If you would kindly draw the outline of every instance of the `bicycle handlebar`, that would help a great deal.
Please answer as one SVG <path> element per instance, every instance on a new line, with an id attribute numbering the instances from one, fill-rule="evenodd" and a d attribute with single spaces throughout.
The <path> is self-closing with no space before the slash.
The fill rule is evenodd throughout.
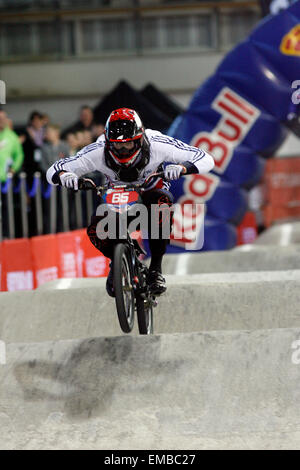
<path id="1" fill-rule="evenodd" d="M 79 178 L 78 183 L 78 189 L 81 190 L 96 190 L 98 194 L 103 192 L 104 190 L 109 189 L 110 185 L 111 184 L 100 185 L 102 186 L 96 186 L 96 185 L 93 180 L 92 180 L 88 178 Z M 112 186 L 114 187 L 127 188 L 140 189 L 144 188 L 151 179 L 151 178 L 158 177 L 164 178 L 164 173 L 163 171 L 161 172 L 153 173 L 148 176 L 143 183 L 137 184 L 128 183 L 126 184 L 116 184 Z"/>
<path id="2" fill-rule="evenodd" d="M 88 178 L 79 178 L 78 181 L 78 189 L 81 190 L 95 190 L 97 187 L 94 182 L 94 181 Z"/>

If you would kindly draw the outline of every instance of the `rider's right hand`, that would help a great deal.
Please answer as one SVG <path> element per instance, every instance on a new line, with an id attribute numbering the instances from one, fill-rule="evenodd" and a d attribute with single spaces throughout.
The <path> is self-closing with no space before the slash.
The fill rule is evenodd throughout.
<path id="1" fill-rule="evenodd" d="M 61 185 L 67 188 L 76 190 L 77 192 L 78 188 L 78 177 L 75 173 L 71 172 L 61 172 L 59 176 L 60 177 Z"/>

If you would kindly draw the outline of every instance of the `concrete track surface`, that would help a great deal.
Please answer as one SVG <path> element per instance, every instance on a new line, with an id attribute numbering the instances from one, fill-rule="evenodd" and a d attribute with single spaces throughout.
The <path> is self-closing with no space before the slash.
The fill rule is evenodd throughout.
<path id="1" fill-rule="evenodd" d="M 182 255 L 170 255 L 164 259 L 164 272 L 167 274 L 174 274 L 181 275 L 201 273 L 221 273 L 259 271 L 278 271 L 294 269 L 299 269 L 300 265 L 300 245 L 281 246 L 248 245 L 244 247 L 222 252 L 209 252 L 197 253 L 189 252 Z"/>
<path id="2" fill-rule="evenodd" d="M 265 231 L 259 236 L 255 242 L 255 244 L 264 245 L 269 245 L 288 246 L 294 244 L 300 243 L 300 222 L 294 222 L 292 223 L 285 223 L 277 224 Z"/>
<path id="3" fill-rule="evenodd" d="M 213 330 L 232 330 L 300 327 L 300 271 L 257 273 L 258 279 L 254 281 L 256 273 L 239 274 L 238 280 L 233 274 L 227 275 L 217 275 L 215 283 L 211 280 L 200 280 L 201 276 L 168 277 L 168 292 L 159 299 L 159 304 L 155 311 L 155 333 L 186 333 Z M 62 289 L 42 289 L 34 292 L 6 293 L 1 294 L 0 328 L 0 338 L 7 342 L 36 342 L 71 339 L 80 339 L 96 336 L 103 337 L 121 335 L 114 300 L 108 297 L 102 279 L 97 285 L 93 279 L 90 287 Z M 261 274 L 265 274 L 263 280 Z"/>
<path id="4" fill-rule="evenodd" d="M 148 337 L 121 334 L 118 323 L 113 299 L 106 297 L 104 279 L 64 280 L 52 282 L 33 292 L 0 293 L 0 339 L 6 342 L 6 365 L 0 365 L 0 449 L 300 449 L 300 249 L 296 244 L 284 247 L 257 245 L 227 252 L 186 254 L 166 257 L 165 266 L 168 276 L 168 292 L 159 299 L 159 305 L 155 311 L 155 334 Z"/>
<path id="5" fill-rule="evenodd" d="M 46 448 L 85 449 L 188 449 L 231 448 L 298 448 L 300 436 L 300 367 L 291 363 L 292 343 L 300 337 L 300 329 L 213 332 L 136 337 L 130 336 L 25 344 L 9 344 L 8 349 L 8 365 L 0 369 L 0 396 L 1 448 L 42 449 Z"/>

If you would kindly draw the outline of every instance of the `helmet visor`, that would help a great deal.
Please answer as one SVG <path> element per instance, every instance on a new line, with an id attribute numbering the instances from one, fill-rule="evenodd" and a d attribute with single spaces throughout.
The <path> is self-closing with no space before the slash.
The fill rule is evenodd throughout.
<path id="1" fill-rule="evenodd" d="M 136 123 L 128 120 L 118 120 L 109 124 L 108 133 L 107 137 L 109 141 L 122 141 L 130 139 L 137 137 L 136 132 Z"/>

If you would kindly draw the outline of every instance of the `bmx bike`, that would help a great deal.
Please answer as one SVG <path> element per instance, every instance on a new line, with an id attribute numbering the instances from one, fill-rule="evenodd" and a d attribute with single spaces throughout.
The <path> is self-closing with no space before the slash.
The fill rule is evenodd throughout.
<path id="1" fill-rule="evenodd" d="M 139 333 L 148 335 L 153 333 L 153 308 L 157 306 L 156 296 L 151 291 L 147 281 L 149 271 L 145 263 L 140 259 L 141 255 L 146 255 L 146 253 L 137 240 L 127 231 L 127 238 L 114 242 L 113 261 L 113 279 L 116 308 L 121 329 L 125 333 L 130 333 L 133 329 L 136 312 L 137 317 Z M 153 177 L 164 177 L 164 172 L 152 173 L 142 184 L 114 184 L 111 182 L 101 186 L 96 186 L 94 182 L 90 179 L 84 178 L 79 178 L 79 190 L 91 190 L 96 191 L 97 195 L 106 203 L 110 210 L 121 214 L 130 211 L 131 207 L 140 200 L 140 194 L 144 191 L 146 186 Z"/>

